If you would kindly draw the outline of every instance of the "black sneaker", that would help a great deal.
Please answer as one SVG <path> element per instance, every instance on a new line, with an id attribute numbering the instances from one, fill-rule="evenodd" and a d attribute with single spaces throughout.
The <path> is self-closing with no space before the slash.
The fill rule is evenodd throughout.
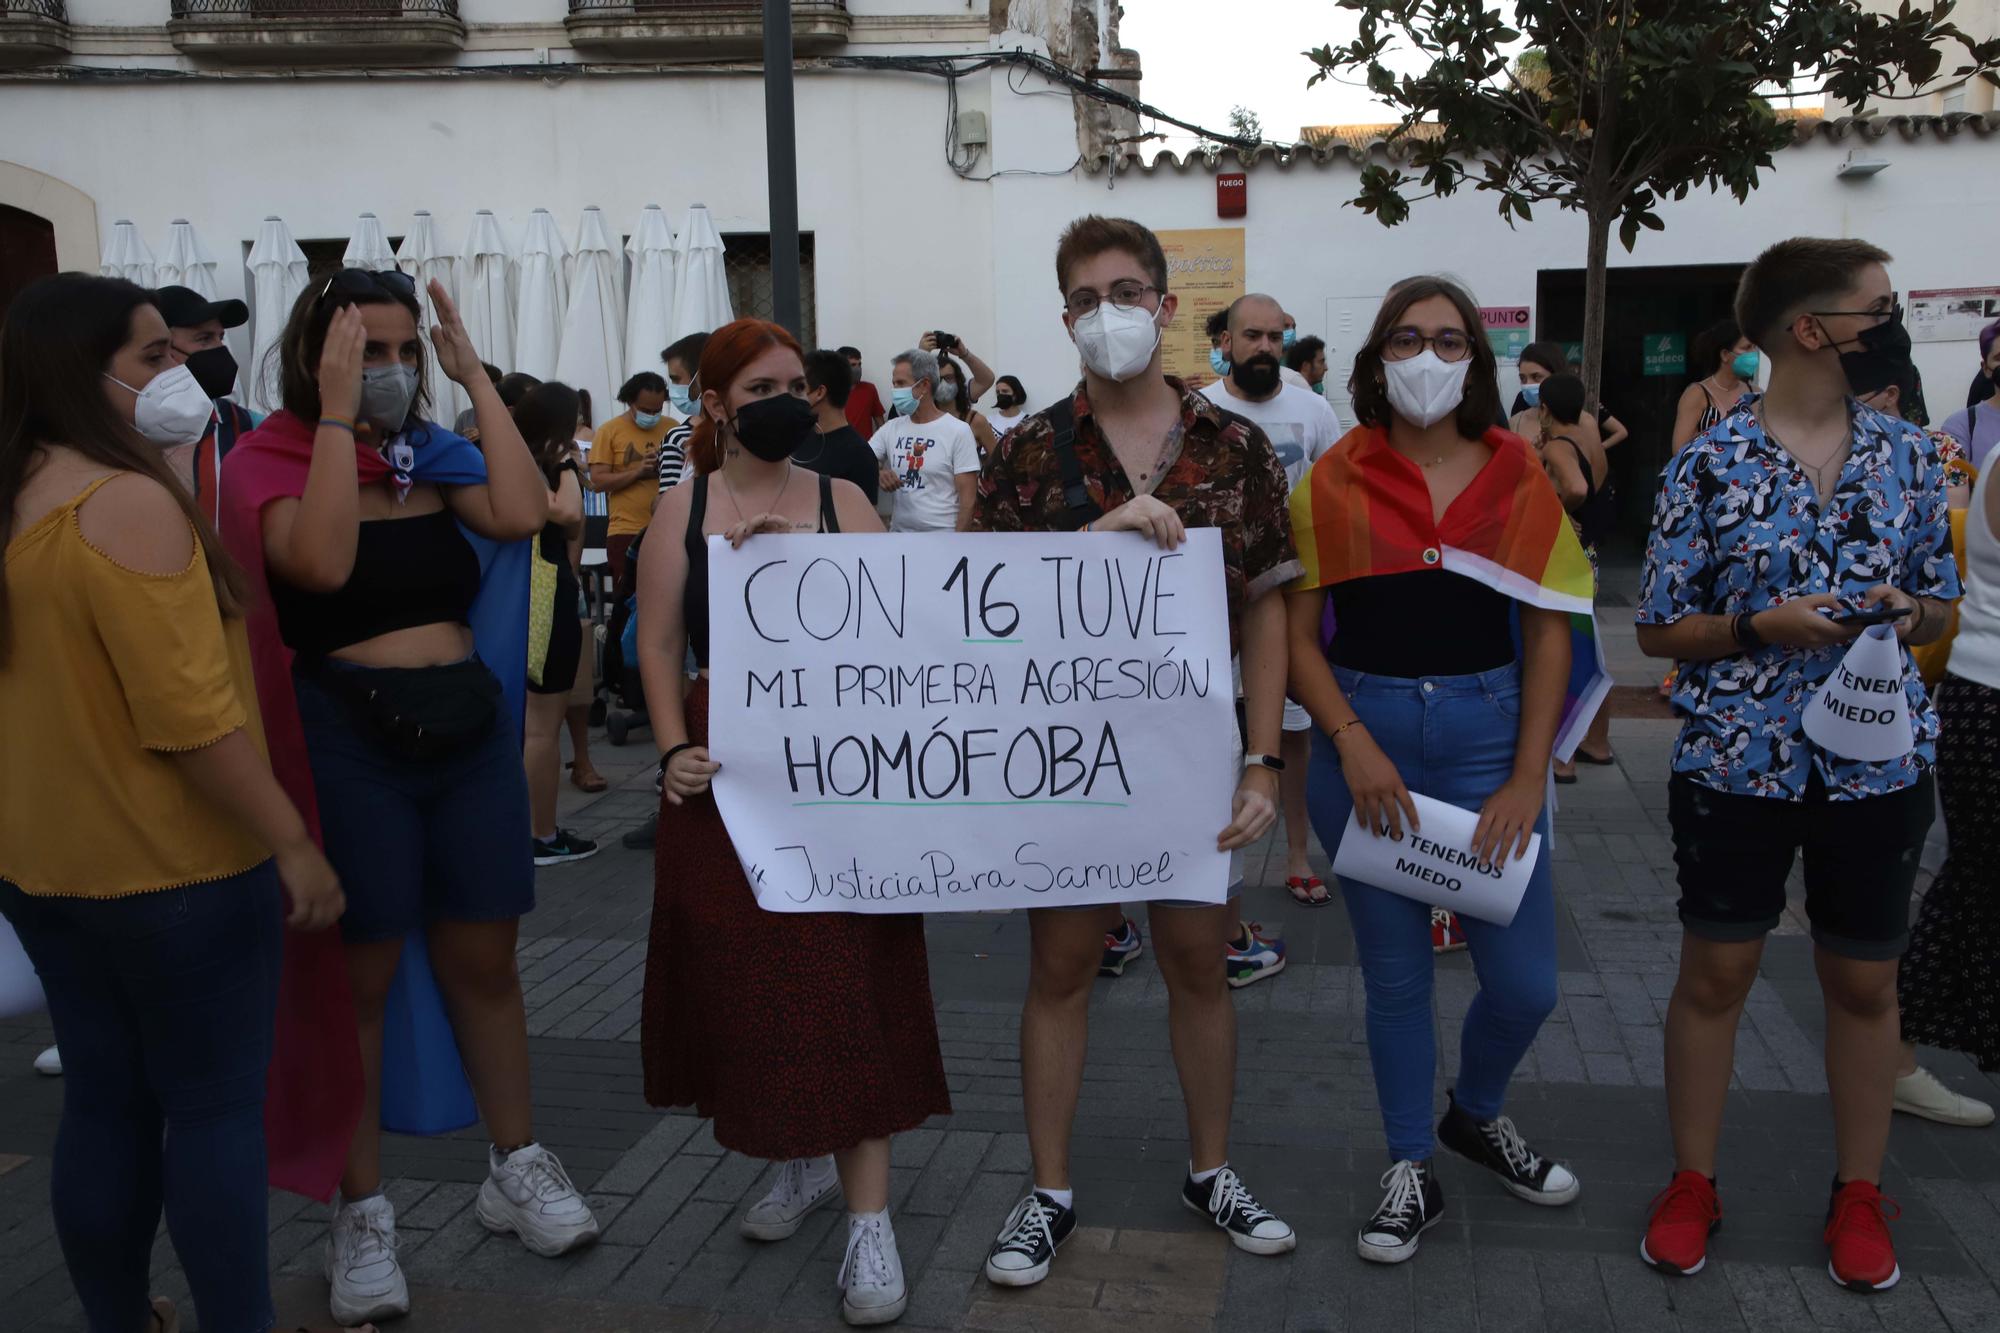
<path id="1" fill-rule="evenodd" d="M 658 814 L 654 813 L 649 815 L 642 825 L 626 832 L 621 838 L 621 843 L 625 848 L 635 850 L 652 850 L 655 846 L 657 832 Z"/>
<path id="2" fill-rule="evenodd" d="M 1375 1213 L 1359 1234 L 1356 1251 L 1363 1260 L 1387 1264 L 1402 1263 L 1418 1252 L 1421 1235 L 1444 1217 L 1444 1197 L 1429 1162 L 1405 1160 L 1396 1162 L 1380 1181 L 1387 1193 Z"/>
<path id="3" fill-rule="evenodd" d="M 534 864 L 540 868 L 584 860 L 596 854 L 599 849 L 596 842 L 582 838 L 567 830 L 559 828 L 551 839 L 533 839 Z"/>
<path id="4" fill-rule="evenodd" d="M 1189 1209 L 1206 1214 L 1215 1225 L 1224 1230 L 1237 1248 L 1257 1255 L 1273 1255 L 1292 1251 L 1296 1245 L 1296 1236 L 1291 1227 L 1259 1204 L 1232 1169 L 1225 1165 L 1206 1182 L 1197 1182 L 1191 1175 L 1184 1181 L 1182 1200 Z"/>
<path id="5" fill-rule="evenodd" d="M 1575 1200 L 1580 1191 L 1580 1180 L 1564 1165 L 1537 1153 L 1526 1144 L 1508 1116 L 1481 1123 L 1457 1105 L 1451 1093 L 1448 1111 L 1439 1126 L 1438 1138 L 1446 1147 L 1497 1174 L 1507 1190 L 1526 1201 L 1545 1206 L 1560 1206 Z"/>
<path id="6" fill-rule="evenodd" d="M 1047 1277 L 1055 1251 L 1076 1229 L 1075 1209 L 1061 1206 L 1045 1193 L 1033 1191 L 1016 1206 L 989 1253 L 984 1272 L 990 1283 L 1007 1286 L 1031 1286 Z"/>

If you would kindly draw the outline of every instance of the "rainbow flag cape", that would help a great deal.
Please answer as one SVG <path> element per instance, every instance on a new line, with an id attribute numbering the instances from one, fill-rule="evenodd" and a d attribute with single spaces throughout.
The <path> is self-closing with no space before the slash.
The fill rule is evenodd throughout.
<path id="1" fill-rule="evenodd" d="M 1569 760 L 1611 685 L 1595 630 L 1592 570 L 1572 525 L 1531 444 L 1497 427 L 1483 436 L 1494 456 L 1439 520 L 1433 520 L 1430 493 L 1420 469 L 1390 446 L 1385 429 L 1360 425 L 1322 456 L 1289 497 L 1294 538 L 1305 572 L 1291 587 L 1306 591 L 1365 576 L 1398 574 L 1437 568 L 1469 576 L 1524 605 L 1570 613 L 1574 648 L 1566 706 L 1555 749 L 1557 759 Z"/>

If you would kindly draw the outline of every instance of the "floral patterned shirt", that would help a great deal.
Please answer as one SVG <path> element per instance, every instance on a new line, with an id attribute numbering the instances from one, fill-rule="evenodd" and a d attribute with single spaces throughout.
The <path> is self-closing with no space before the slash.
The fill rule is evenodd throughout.
<path id="1" fill-rule="evenodd" d="M 1240 616 L 1249 602 L 1296 579 L 1302 571 L 1293 542 L 1286 475 L 1268 439 L 1256 425 L 1221 408 L 1177 379 L 1166 377 L 1183 400 L 1180 426 L 1163 443 L 1160 459 L 1143 484 L 1135 488 L 1092 415 L 1083 383 L 1073 392 L 1074 450 L 1092 501 L 1106 514 L 1140 494 L 1150 494 L 1175 511 L 1188 528 L 1213 527 L 1221 530 L 1232 653 L 1240 646 Z M 1054 446 L 1055 434 L 1045 412 L 1026 417 L 991 449 L 977 487 L 972 531 L 1065 531 L 1072 527 Z"/>
<path id="2" fill-rule="evenodd" d="M 1637 615 L 1639 624 L 1669 625 L 1690 614 L 1734 614 L 1768 609 L 1800 596 L 1830 592 L 1857 609 L 1868 589 L 1887 582 L 1917 597 L 1949 601 L 1961 593 L 1951 546 L 1942 460 L 1925 431 L 1851 401 L 1852 449 L 1824 510 L 1806 472 L 1763 432 L 1750 397 L 1734 413 L 1684 448 L 1669 464 L 1653 518 Z M 1938 719 L 1905 649 L 1905 688 L 1918 741 L 1914 753 L 1885 763 L 1852 761 L 1822 752 L 1803 735 L 1805 708 L 1841 659 L 1848 645 L 1805 650 L 1777 646 L 1681 666 L 1671 702 L 1685 718 L 1671 768 L 1715 790 L 1799 801 L 1816 770 L 1831 799 L 1862 799 L 1908 787 L 1934 759 Z"/>

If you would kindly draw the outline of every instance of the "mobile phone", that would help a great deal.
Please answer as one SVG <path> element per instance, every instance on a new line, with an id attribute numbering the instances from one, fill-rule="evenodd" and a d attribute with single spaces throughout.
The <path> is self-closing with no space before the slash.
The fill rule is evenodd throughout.
<path id="1" fill-rule="evenodd" d="M 1839 612 L 1829 617 L 1833 624 L 1844 627 L 1870 627 L 1903 619 L 1911 614 L 1910 608 L 1893 608 L 1882 604 L 1873 608 Z"/>

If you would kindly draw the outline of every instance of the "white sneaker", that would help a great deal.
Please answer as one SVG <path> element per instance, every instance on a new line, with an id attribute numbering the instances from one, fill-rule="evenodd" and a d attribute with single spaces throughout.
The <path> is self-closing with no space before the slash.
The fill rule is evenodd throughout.
<path id="1" fill-rule="evenodd" d="M 763 1241 L 783 1240 L 795 1234 L 809 1214 L 836 1194 L 840 1182 L 831 1155 L 812 1159 L 791 1159 L 783 1164 L 771 1189 L 763 1199 L 749 1209 L 739 1224 L 739 1232 L 746 1238 Z"/>
<path id="2" fill-rule="evenodd" d="M 398 1242 L 393 1205 L 382 1194 L 340 1206 L 334 1215 L 326 1262 L 327 1277 L 331 1285 L 330 1310 L 337 1323 L 348 1327 L 407 1314 L 410 1307 L 408 1289 L 397 1255 Z"/>
<path id="3" fill-rule="evenodd" d="M 477 1204 L 478 1219 L 492 1232 L 517 1234 L 526 1248 L 545 1257 L 554 1257 L 597 1239 L 600 1228 L 589 1208 L 570 1181 L 557 1158 L 535 1142 L 502 1158 L 494 1147 L 489 1147 L 490 1178 L 481 1186 Z"/>
<path id="4" fill-rule="evenodd" d="M 1920 1065 L 1910 1074 L 1898 1077 L 1895 1084 L 1893 1106 L 1895 1110 L 1945 1124 L 1968 1127 L 1984 1127 L 1995 1121 L 1995 1109 L 1989 1104 L 1953 1091 Z"/>
<path id="5" fill-rule="evenodd" d="M 904 1313 L 907 1305 L 907 1287 L 888 1212 L 869 1214 L 850 1214 L 846 1254 L 836 1281 L 843 1294 L 842 1317 L 849 1325 L 865 1326 L 892 1323 Z"/>
<path id="6" fill-rule="evenodd" d="M 44 1076 L 57 1077 L 62 1075 L 63 1069 L 58 1046 L 52 1045 L 41 1052 L 33 1062 L 34 1071 Z"/>

